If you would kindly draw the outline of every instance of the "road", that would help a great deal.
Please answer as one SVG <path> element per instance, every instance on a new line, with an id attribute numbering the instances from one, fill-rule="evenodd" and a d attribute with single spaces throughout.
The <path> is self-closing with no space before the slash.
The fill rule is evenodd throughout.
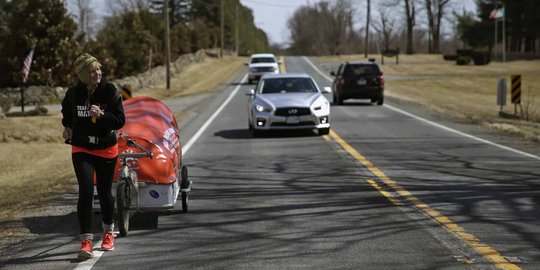
<path id="1" fill-rule="evenodd" d="M 247 129 L 246 101 L 245 91 L 254 86 L 243 83 L 244 74 L 240 74 L 232 83 L 193 107 L 194 117 L 181 128 L 184 159 L 188 164 L 191 178 L 194 182 L 189 213 L 148 214 L 134 217 L 128 237 L 116 239 L 116 251 L 98 254 L 96 258 L 81 264 L 75 260 L 78 247 L 75 212 L 61 217 L 37 219 L 57 224 L 51 230 L 35 232 L 39 236 L 22 251 L 11 257 L 4 265 L 6 269 L 196 269 L 540 269 L 540 225 L 538 204 L 540 197 L 540 158 L 472 135 L 460 125 L 426 115 L 421 118 L 409 113 L 419 109 L 387 99 L 385 106 L 376 106 L 360 101 L 347 102 L 342 106 L 331 106 L 331 135 L 322 137 L 310 132 L 282 132 L 259 138 L 252 138 Z M 331 82 L 304 57 L 287 57 L 285 62 L 288 72 L 302 71 L 312 74 L 320 86 L 329 86 Z"/>

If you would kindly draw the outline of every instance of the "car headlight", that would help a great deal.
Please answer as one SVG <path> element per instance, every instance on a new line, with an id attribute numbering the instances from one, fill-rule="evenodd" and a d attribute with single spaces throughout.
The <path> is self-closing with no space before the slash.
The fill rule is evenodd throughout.
<path id="1" fill-rule="evenodd" d="M 255 107 L 256 111 L 261 112 L 271 112 L 271 108 L 269 108 L 259 104 L 256 104 Z"/>
<path id="2" fill-rule="evenodd" d="M 316 110 L 327 110 L 329 108 L 329 104 L 328 101 L 324 101 L 324 102 L 319 104 L 312 109 Z"/>

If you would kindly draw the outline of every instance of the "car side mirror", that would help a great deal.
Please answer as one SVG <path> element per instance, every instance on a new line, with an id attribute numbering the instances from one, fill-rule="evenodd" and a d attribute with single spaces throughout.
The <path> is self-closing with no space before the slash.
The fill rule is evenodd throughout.
<path id="1" fill-rule="evenodd" d="M 331 71 L 330 74 L 332 76 L 336 76 L 336 73 L 333 71 Z"/>
<path id="2" fill-rule="evenodd" d="M 255 92 L 255 90 L 253 89 L 248 89 L 250 90 L 246 90 L 245 95 L 250 96 L 254 96 Z"/>
<path id="3" fill-rule="evenodd" d="M 323 87 L 323 88 L 322 92 L 325 93 L 332 93 L 332 91 L 331 87 Z"/>

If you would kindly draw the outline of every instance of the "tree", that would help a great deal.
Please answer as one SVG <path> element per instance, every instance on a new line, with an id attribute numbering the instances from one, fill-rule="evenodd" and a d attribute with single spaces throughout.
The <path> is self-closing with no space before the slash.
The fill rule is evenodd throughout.
<path id="1" fill-rule="evenodd" d="M 96 21 L 96 15 L 94 11 L 90 6 L 91 0 L 75 0 L 75 4 L 77 8 L 78 29 L 79 35 L 83 36 L 86 41 L 93 31 L 91 25 L 95 25 Z"/>
<path id="2" fill-rule="evenodd" d="M 336 1 L 322 1 L 315 4 L 313 6 L 309 5 L 298 8 L 288 21 L 289 30 L 291 34 L 291 46 L 290 50 L 294 53 L 311 55 L 334 54 L 348 52 L 349 48 L 355 46 L 348 46 L 355 37 L 352 27 L 352 14 L 355 12 L 350 0 L 338 0 Z"/>
<path id="3" fill-rule="evenodd" d="M 116 66 L 110 66 L 106 67 L 110 75 L 116 77 L 123 77 L 138 73 L 146 70 L 148 61 L 148 53 L 153 46 L 156 40 L 150 31 L 146 29 L 141 18 L 142 17 L 148 18 L 135 11 L 129 11 L 122 15 L 113 17 L 106 20 L 103 29 L 97 34 L 97 42 L 104 45 L 102 48 L 106 49 L 106 52 L 96 52 L 97 55 L 101 54 L 105 56 L 104 62 L 116 63 Z M 141 12 L 148 15 L 146 10 Z M 107 58 L 111 58 L 117 61 L 113 61 Z"/>
<path id="4" fill-rule="evenodd" d="M 7 34 L 0 55 L 0 65 L 2 69 L 0 76 L 0 86 L 19 86 L 22 82 L 21 71 L 24 60 L 33 46 L 35 46 L 34 57 L 28 80 L 31 83 L 45 85 L 66 85 L 71 82 L 73 77 L 72 64 L 77 54 L 77 43 L 73 38 L 78 26 L 69 15 L 62 0 L 20 0 L 11 2 L 10 12 L 7 18 L 6 28 Z"/>
<path id="5" fill-rule="evenodd" d="M 385 50 L 389 50 L 390 46 L 390 41 L 392 37 L 394 30 L 395 25 L 395 21 L 390 14 L 388 8 L 382 5 L 380 6 L 379 7 L 379 18 L 380 22 L 375 22 L 372 24 L 374 28 L 377 32 L 382 34 L 384 51 Z"/>
<path id="6" fill-rule="evenodd" d="M 405 13 L 406 17 L 407 39 L 406 53 L 409 54 L 414 54 L 413 36 L 415 21 L 415 15 L 416 17 L 415 8 L 415 4 L 414 0 L 404 0 Z"/>
<path id="7" fill-rule="evenodd" d="M 432 44 L 429 44 L 429 53 L 440 53 L 439 43 L 440 45 L 440 32 L 442 19 L 445 14 L 444 9 L 446 5 L 451 1 L 449 0 L 425 0 L 425 6 L 427 15 L 429 31 L 431 35 Z"/>

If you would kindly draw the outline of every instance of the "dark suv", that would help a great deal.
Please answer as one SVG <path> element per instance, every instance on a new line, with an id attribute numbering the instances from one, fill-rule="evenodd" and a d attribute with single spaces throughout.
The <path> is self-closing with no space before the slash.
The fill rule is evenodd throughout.
<path id="1" fill-rule="evenodd" d="M 345 62 L 340 65 L 336 74 L 333 70 L 330 74 L 335 77 L 332 86 L 333 100 L 333 104 L 342 105 L 344 100 L 353 98 L 356 99 L 369 99 L 373 102 L 377 102 L 378 105 L 382 105 L 384 101 L 384 81 L 383 74 L 376 63 L 372 62 Z"/>

